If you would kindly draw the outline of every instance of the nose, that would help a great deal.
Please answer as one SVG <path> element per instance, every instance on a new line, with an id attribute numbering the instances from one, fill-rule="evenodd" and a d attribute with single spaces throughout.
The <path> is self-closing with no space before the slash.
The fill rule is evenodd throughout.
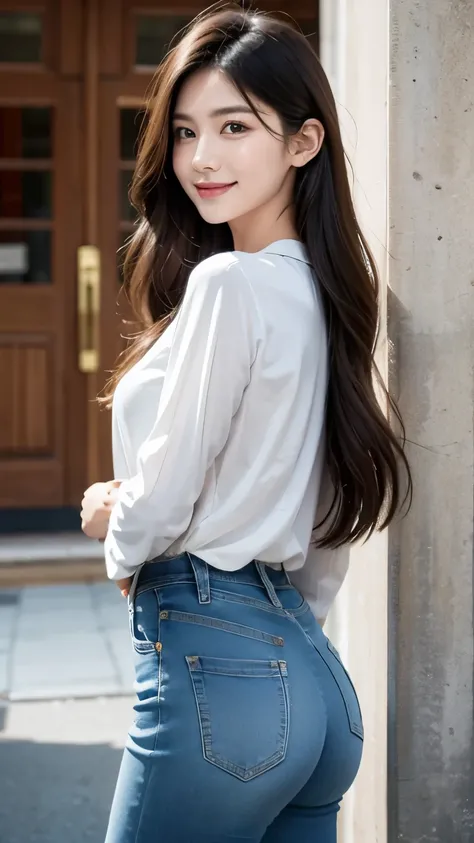
<path id="1" fill-rule="evenodd" d="M 215 146 L 213 143 L 212 138 L 207 135 L 202 134 L 197 142 L 192 162 L 193 169 L 197 172 L 202 172 L 209 170 L 216 172 L 220 169 L 220 165 L 218 161 Z"/>

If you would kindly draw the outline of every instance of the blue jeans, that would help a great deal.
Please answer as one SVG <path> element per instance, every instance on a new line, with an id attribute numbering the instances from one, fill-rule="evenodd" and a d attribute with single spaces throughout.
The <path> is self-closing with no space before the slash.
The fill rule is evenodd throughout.
<path id="1" fill-rule="evenodd" d="M 137 700 L 134 721 L 125 747 L 105 843 L 336 843 L 336 819 L 340 801 L 357 775 L 362 753 L 363 729 L 360 708 L 353 685 L 337 653 L 284 572 L 255 562 L 236 572 L 217 571 L 193 555 L 183 555 L 146 564 L 135 579 L 129 601 L 130 626 L 135 659 Z"/>

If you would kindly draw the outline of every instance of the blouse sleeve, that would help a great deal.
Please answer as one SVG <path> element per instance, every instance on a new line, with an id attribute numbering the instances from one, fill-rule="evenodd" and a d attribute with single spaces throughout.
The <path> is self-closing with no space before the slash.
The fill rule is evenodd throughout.
<path id="1" fill-rule="evenodd" d="M 220 254 L 207 259 L 192 271 L 178 315 L 162 392 L 157 405 L 154 426 L 138 453 L 138 472 L 121 485 L 117 502 L 112 510 L 105 545 L 105 558 L 108 577 L 115 580 L 131 576 L 148 557 L 152 547 L 159 555 L 186 531 L 204 484 L 207 471 L 227 442 L 233 417 L 237 411 L 248 382 L 257 347 L 255 324 L 256 308 L 251 287 L 234 255 Z"/>
<path id="2" fill-rule="evenodd" d="M 329 611 L 340 589 L 348 571 L 350 556 L 350 545 L 346 544 L 334 549 L 319 548 L 311 544 L 303 567 L 294 571 L 288 571 L 288 575 L 292 583 L 307 601 L 316 620 L 323 626 Z M 328 471 L 324 469 L 316 517 L 316 523 L 326 514 L 332 499 L 333 488 Z M 320 532 L 325 532 L 323 527 Z"/>

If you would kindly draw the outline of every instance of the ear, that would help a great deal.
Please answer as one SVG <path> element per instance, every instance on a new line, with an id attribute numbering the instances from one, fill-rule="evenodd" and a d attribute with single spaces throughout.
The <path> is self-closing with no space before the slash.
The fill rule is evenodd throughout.
<path id="1" fill-rule="evenodd" d="M 288 145 L 292 165 L 296 167 L 302 167 L 317 155 L 323 143 L 325 133 L 324 128 L 321 122 L 315 119 L 307 119 L 298 132 L 290 137 Z"/>

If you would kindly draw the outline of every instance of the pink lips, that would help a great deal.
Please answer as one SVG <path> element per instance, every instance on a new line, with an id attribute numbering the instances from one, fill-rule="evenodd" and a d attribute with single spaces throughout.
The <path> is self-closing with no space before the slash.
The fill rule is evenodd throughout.
<path id="1" fill-rule="evenodd" d="M 199 183 L 195 185 L 199 195 L 202 198 L 214 198 L 223 194 L 232 188 L 237 183 Z"/>

